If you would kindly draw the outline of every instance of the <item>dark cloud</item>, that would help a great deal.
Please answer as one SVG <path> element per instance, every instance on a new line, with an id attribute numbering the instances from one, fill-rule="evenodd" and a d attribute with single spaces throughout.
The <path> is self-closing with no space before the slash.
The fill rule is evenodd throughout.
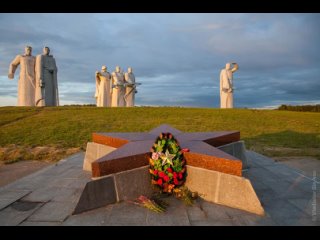
<path id="1" fill-rule="evenodd" d="M 1 33 L 0 44 L 0 97 L 15 96 L 18 72 L 13 82 L 8 85 L 7 72 L 10 61 L 18 54 L 22 54 L 25 45 L 33 45 L 33 55 L 41 53 L 43 46 L 48 45 L 57 62 L 61 103 L 94 103 L 93 95 L 95 89 L 94 72 L 100 69 L 102 65 L 107 65 L 109 71 L 113 71 L 117 64 L 125 69 L 131 65 L 136 75 L 137 81 L 141 82 L 136 99 L 138 105 L 173 105 L 215 107 L 219 107 L 219 73 L 228 61 L 238 61 L 240 68 L 234 75 L 235 91 L 235 107 L 259 107 L 275 105 L 289 102 L 320 101 L 319 95 L 320 85 L 319 77 L 320 51 L 319 45 L 320 37 L 320 14 L 0 14 L 0 29 Z"/>

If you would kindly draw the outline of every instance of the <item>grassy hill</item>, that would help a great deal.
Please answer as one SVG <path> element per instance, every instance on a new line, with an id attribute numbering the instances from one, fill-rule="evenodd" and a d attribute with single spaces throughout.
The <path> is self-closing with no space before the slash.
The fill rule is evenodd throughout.
<path id="1" fill-rule="evenodd" d="M 109 108 L 83 107 L 76 107 L 49 107 L 43 108 L 21 107 L 0 107 L 0 159 L 4 162 L 10 162 L 35 158 L 57 160 L 64 156 L 85 148 L 87 142 L 91 140 L 91 132 L 146 132 L 161 124 L 166 123 L 186 132 L 232 130 L 239 130 L 241 134 L 241 139 L 245 141 L 247 148 L 271 156 L 314 156 L 320 159 L 320 113 L 267 110 L 235 109 L 188 108 L 164 107 Z"/>

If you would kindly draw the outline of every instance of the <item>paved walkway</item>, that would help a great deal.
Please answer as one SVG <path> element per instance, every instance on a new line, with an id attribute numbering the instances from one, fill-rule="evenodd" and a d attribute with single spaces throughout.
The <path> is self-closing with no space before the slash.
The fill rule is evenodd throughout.
<path id="1" fill-rule="evenodd" d="M 198 199 L 193 207 L 187 207 L 181 202 L 172 197 L 166 199 L 170 204 L 166 213 L 158 214 L 132 204 L 125 202 L 114 204 L 77 215 L 71 215 L 85 185 L 90 179 L 90 174 L 81 170 L 85 153 L 78 153 L 55 164 L 0 188 L 0 225 L 213 225 L 225 225 L 229 226 L 238 225 L 320 225 L 320 183 L 315 179 L 283 164 L 275 162 L 271 159 L 257 153 L 248 151 L 250 170 L 244 172 L 244 176 L 250 179 L 257 194 L 266 212 L 266 216 L 262 217 L 239 210 L 206 202 Z M 316 173 L 320 175 L 320 169 L 316 169 Z"/>

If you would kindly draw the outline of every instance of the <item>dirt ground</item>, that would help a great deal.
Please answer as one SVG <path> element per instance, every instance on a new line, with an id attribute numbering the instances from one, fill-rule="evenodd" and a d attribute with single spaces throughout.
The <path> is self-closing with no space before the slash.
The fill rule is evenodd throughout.
<path id="1" fill-rule="evenodd" d="M 10 183 L 16 180 L 28 175 L 54 163 L 53 162 L 35 161 L 21 161 L 12 164 L 8 164 L 0 166 L 0 187 L 1 187 Z"/>
<path id="2" fill-rule="evenodd" d="M 13 144 L 4 147 L 0 147 L 0 165 L 13 163 L 26 160 L 31 160 L 51 162 L 55 162 L 76 152 L 80 151 L 80 148 L 66 148 L 58 146 L 21 146 Z"/>
<path id="3" fill-rule="evenodd" d="M 28 175 L 41 169 L 52 164 L 54 164 L 58 161 L 80 151 L 80 148 L 63 148 L 55 146 L 49 146 L 27 147 L 14 145 L 10 145 L 6 147 L 0 147 L 0 187 L 10 183 L 18 179 Z"/>

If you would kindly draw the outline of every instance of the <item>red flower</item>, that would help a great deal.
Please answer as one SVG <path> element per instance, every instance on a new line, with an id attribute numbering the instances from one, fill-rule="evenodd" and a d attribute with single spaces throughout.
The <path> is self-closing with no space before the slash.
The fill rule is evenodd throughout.
<path id="1" fill-rule="evenodd" d="M 180 171 L 179 175 L 179 179 L 182 179 L 183 177 L 182 173 Z"/>
<path id="2" fill-rule="evenodd" d="M 184 148 L 180 151 L 184 152 L 188 152 L 191 151 L 187 148 Z"/>
<path id="3" fill-rule="evenodd" d="M 158 179 L 157 184 L 161 186 L 163 182 L 162 183 L 162 179 Z"/>
<path id="4" fill-rule="evenodd" d="M 172 173 L 172 169 L 171 168 L 167 168 L 167 171 L 170 173 Z"/>
<path id="5" fill-rule="evenodd" d="M 177 174 L 175 171 L 173 174 L 173 178 L 175 178 L 176 179 L 178 175 Z"/>
<path id="6" fill-rule="evenodd" d="M 158 173 L 158 170 L 154 170 L 153 173 L 155 175 L 159 174 Z"/>
<path id="7" fill-rule="evenodd" d="M 170 180 L 169 176 L 166 175 L 162 178 L 167 182 Z"/>
<path id="8" fill-rule="evenodd" d="M 167 175 L 165 173 L 161 171 L 160 173 L 159 171 L 159 175 L 158 173 L 159 177 L 163 178 L 163 177 Z"/>
<path id="9" fill-rule="evenodd" d="M 178 181 L 175 177 L 174 180 L 173 180 L 175 185 L 178 185 L 179 182 Z"/>

